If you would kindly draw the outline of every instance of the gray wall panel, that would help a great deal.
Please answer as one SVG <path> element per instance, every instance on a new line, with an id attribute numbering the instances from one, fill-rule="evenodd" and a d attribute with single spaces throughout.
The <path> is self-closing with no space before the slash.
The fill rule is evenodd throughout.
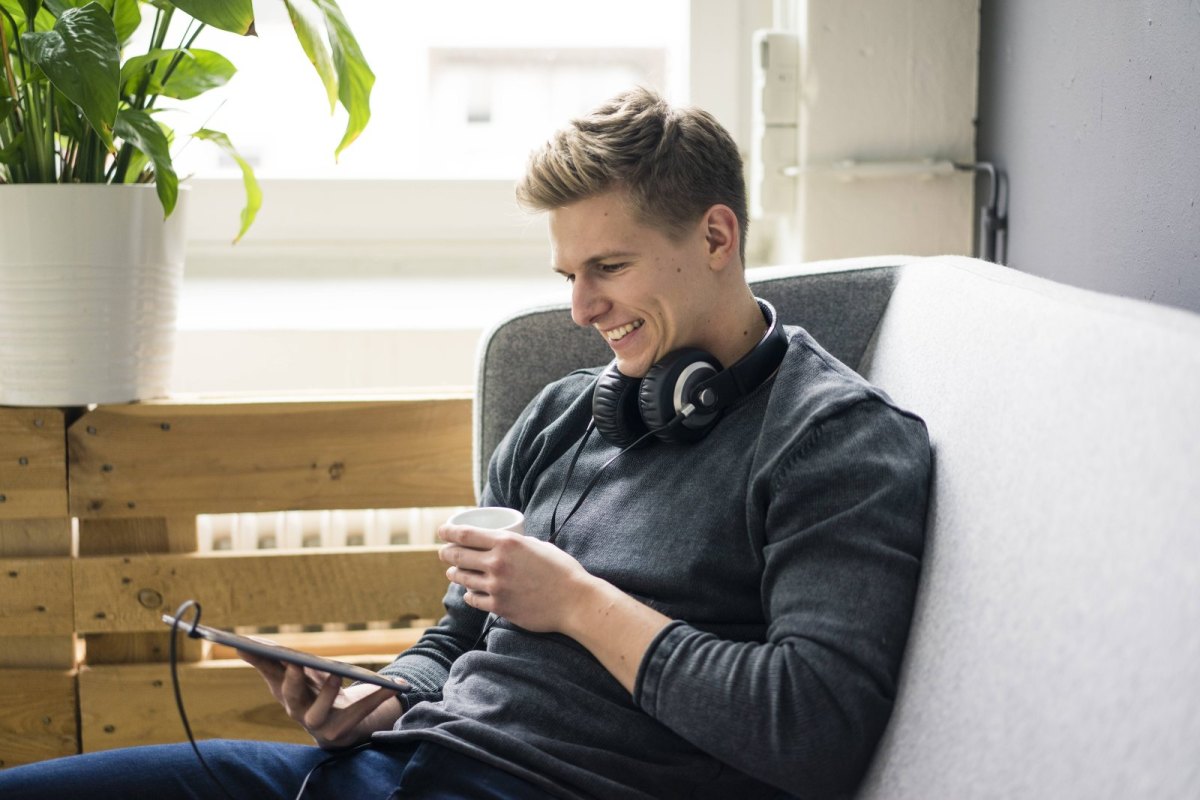
<path id="1" fill-rule="evenodd" d="M 995 162 L 1007 171 L 1010 191 L 1008 265 L 1069 284 L 1200 311 L 1200 0 L 982 0 L 978 158 Z"/>

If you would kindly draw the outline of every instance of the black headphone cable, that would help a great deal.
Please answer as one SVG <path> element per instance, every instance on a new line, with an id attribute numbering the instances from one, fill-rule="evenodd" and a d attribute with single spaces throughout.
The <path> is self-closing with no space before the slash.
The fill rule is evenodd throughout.
<path id="1" fill-rule="evenodd" d="M 637 447 L 650 436 L 672 430 L 680 425 L 695 412 L 696 407 L 689 403 L 666 425 L 661 428 L 648 431 L 608 460 L 593 476 L 588 483 L 561 525 L 557 525 L 557 512 L 576 465 L 578 459 L 587 441 L 595 427 L 594 419 L 590 421 L 570 464 L 552 514 L 549 543 L 556 544 L 557 536 L 580 507 L 605 470 L 619 458 L 631 450 Z"/>
<path id="2" fill-rule="evenodd" d="M 199 623 L 201 614 L 201 605 L 193 600 L 187 600 L 175 611 L 169 646 L 169 655 L 170 669 L 176 704 L 187 738 L 200 764 L 209 777 L 217 786 L 228 800 L 237 800 L 220 780 L 205 760 L 195 740 L 184 708 L 177 668 L 177 633 L 185 612 L 194 607 L 195 616 L 191 623 L 191 628 L 185 633 L 192 638 L 201 638 L 194 630 Z M 310 780 L 316 772 L 326 765 L 371 746 L 372 742 L 368 741 L 352 747 L 334 752 L 313 766 L 305 775 L 294 800 L 300 800 Z"/>
<path id="3" fill-rule="evenodd" d="M 195 600 L 188 600 L 179 606 L 174 615 L 169 645 L 170 670 L 177 708 L 188 740 L 200 764 L 209 777 L 229 800 L 236 800 L 210 767 L 205 760 L 195 740 L 184 708 L 177 668 L 177 633 L 184 614 L 190 609 L 195 609 L 195 614 L 188 635 L 194 638 L 199 638 L 194 628 L 200 623 L 201 607 Z"/>
<path id="4" fill-rule="evenodd" d="M 644 440 L 657 432 L 671 430 L 681 424 L 695 411 L 695 406 L 688 404 L 672 421 L 662 428 L 648 431 L 608 460 L 593 476 L 560 526 L 556 523 L 558 510 L 579 458 L 595 427 L 594 419 L 590 420 L 584 434 L 577 445 L 552 513 L 551 530 L 548 542 L 555 545 L 559 533 L 580 507 L 597 482 L 604 471 L 621 456 L 640 445 Z M 468 650 L 477 650 L 493 626 L 501 618 L 496 613 L 489 613 L 484 625 Z"/>

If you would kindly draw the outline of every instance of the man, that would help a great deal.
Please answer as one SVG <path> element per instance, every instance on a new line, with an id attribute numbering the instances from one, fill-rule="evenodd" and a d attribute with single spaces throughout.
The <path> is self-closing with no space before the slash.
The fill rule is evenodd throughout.
<path id="1" fill-rule="evenodd" d="M 553 267 L 572 284 L 572 317 L 604 338 L 616 359 L 607 370 L 579 370 L 547 387 L 528 406 L 492 457 L 482 503 L 522 510 L 526 535 L 449 525 L 440 530 L 449 581 L 445 618 L 383 672 L 407 682 L 406 692 L 351 686 L 268 661 L 252 660 L 287 711 L 326 750 L 373 743 L 317 772 L 305 796 L 696 798 L 838 796 L 854 790 L 890 714 L 919 571 L 931 459 L 924 424 L 826 353 L 800 328 L 783 329 L 745 284 L 743 261 L 747 216 L 740 158 L 727 132 L 702 110 L 672 108 L 648 91 L 625 92 L 564 130 L 534 154 L 517 194 L 526 206 L 549 212 Z M 319 760 L 316 748 L 217 742 L 202 745 L 218 777 L 241 792 L 284 797 Z M 195 785 L 211 786 L 179 747 L 157 748 L 153 774 L 190 769 Z M 151 770 L 146 756 L 113 756 L 111 769 Z"/>

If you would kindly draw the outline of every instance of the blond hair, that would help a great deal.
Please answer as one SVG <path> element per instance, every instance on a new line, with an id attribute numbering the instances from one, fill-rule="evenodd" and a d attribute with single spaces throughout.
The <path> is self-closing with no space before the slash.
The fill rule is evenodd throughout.
<path id="1" fill-rule="evenodd" d="M 714 205 L 723 204 L 734 212 L 740 227 L 739 253 L 744 264 L 748 218 L 742 159 L 729 133 L 707 112 L 697 108 L 673 108 L 656 93 L 640 88 L 621 93 L 585 116 L 577 118 L 530 154 L 526 172 L 516 188 L 518 202 L 530 209 L 547 211 L 614 190 L 625 191 L 637 219 L 676 239 Z"/>

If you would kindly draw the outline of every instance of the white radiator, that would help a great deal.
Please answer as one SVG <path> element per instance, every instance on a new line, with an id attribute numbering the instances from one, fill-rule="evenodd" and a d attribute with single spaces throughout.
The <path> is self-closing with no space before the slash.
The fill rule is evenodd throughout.
<path id="1" fill-rule="evenodd" d="M 436 545 L 436 529 L 460 507 L 432 507 L 426 508 L 350 510 L 292 511 L 198 515 L 196 521 L 199 552 L 228 551 L 248 552 L 272 549 L 367 547 L 398 545 Z M 287 633 L 303 631 L 335 631 L 351 629 L 375 629 L 406 626 L 399 623 L 368 622 L 364 624 L 285 625 L 265 627 L 239 626 L 235 629 L 242 633 Z"/>

